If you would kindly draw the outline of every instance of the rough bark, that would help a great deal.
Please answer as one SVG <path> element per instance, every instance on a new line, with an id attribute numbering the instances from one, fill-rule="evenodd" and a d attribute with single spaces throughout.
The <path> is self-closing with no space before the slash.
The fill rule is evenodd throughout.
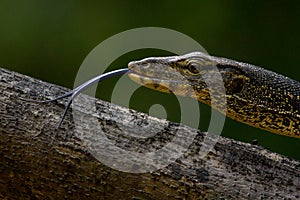
<path id="1" fill-rule="evenodd" d="M 127 173 L 113 169 L 103 164 L 92 155 L 86 145 L 75 132 L 74 119 L 69 113 L 61 128 L 55 129 L 64 108 L 66 100 L 59 101 L 55 103 L 41 104 L 24 101 L 19 98 L 50 99 L 67 91 L 67 89 L 20 74 L 6 70 L 0 68 L 0 199 L 60 199 L 64 198 L 75 199 L 212 199 L 218 198 L 241 199 L 300 199 L 300 162 L 269 151 L 257 146 L 243 143 L 220 137 L 210 153 L 203 158 L 198 152 L 207 134 L 199 131 L 188 151 L 174 162 L 165 168 L 146 173 Z M 87 113 L 86 109 L 78 107 L 76 111 L 84 116 L 78 121 L 88 118 L 96 118 L 108 138 L 118 147 L 129 151 L 144 152 L 159 149 L 174 138 L 178 129 L 178 124 L 156 119 L 129 109 L 107 103 L 96 99 L 97 113 Z M 141 127 L 146 124 L 151 124 L 156 127 L 165 127 L 162 131 L 156 134 L 150 139 L 136 138 L 126 134 L 126 129 L 138 133 L 133 127 Z M 95 134 L 95 127 L 89 126 L 84 123 L 76 123 L 76 130 L 84 130 Z M 183 126 L 179 130 L 189 134 L 196 130 Z M 81 96 L 84 100 L 93 98 Z"/>

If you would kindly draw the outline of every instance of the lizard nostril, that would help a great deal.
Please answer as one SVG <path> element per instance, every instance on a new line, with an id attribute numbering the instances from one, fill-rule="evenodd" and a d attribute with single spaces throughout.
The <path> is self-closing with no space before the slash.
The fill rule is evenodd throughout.
<path id="1" fill-rule="evenodd" d="M 147 63 L 143 65 L 143 68 L 146 69 L 150 67 L 152 65 L 149 63 Z"/>

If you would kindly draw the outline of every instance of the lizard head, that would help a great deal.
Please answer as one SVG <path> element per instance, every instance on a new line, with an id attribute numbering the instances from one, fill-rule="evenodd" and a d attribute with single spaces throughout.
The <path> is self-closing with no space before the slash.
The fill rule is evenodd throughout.
<path id="1" fill-rule="evenodd" d="M 172 93 L 182 96 L 188 96 L 207 103 L 210 101 L 210 92 L 221 92 L 220 87 L 224 87 L 222 78 L 216 64 L 209 55 L 199 52 L 194 52 L 180 56 L 158 57 L 153 57 L 147 58 L 137 61 L 130 62 L 128 66 L 132 72 L 127 75 L 134 81 L 149 88 L 163 92 Z"/>

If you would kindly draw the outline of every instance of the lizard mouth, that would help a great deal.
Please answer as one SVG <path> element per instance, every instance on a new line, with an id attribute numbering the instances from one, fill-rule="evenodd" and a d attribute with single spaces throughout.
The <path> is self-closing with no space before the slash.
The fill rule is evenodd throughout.
<path id="1" fill-rule="evenodd" d="M 128 77 L 135 82 L 143 85 L 154 84 L 160 84 L 165 86 L 168 85 L 176 83 L 177 84 L 187 84 L 188 82 L 181 77 L 181 79 L 175 77 L 163 76 L 163 74 L 158 72 L 157 74 L 141 72 L 140 70 L 135 70 L 135 68 L 131 68 L 129 65 L 130 72 L 128 73 Z M 182 76 L 181 74 L 180 76 Z"/>
<path id="2" fill-rule="evenodd" d="M 139 84 L 143 85 L 147 87 L 156 89 L 159 85 L 165 87 L 170 87 L 170 85 L 173 81 L 175 84 L 175 81 L 173 80 L 163 79 L 152 76 L 150 76 L 136 72 L 131 70 L 129 74 L 128 72 L 128 77 L 133 81 Z"/>
<path id="3" fill-rule="evenodd" d="M 171 68 L 168 64 L 155 62 L 151 63 L 147 62 L 143 62 L 143 60 L 139 61 L 133 61 L 128 64 L 128 69 L 129 67 L 130 71 L 128 74 L 129 78 L 130 78 L 134 81 L 140 84 L 161 83 L 178 83 L 185 84 L 187 83 L 187 79 L 182 75 L 174 69 Z"/>
<path id="4" fill-rule="evenodd" d="M 158 73 L 154 71 L 154 70 L 150 68 L 150 64 L 148 63 L 142 63 L 139 61 L 133 61 L 128 64 L 128 68 L 130 69 L 130 73 L 128 73 L 129 78 L 135 82 L 139 84 L 145 85 L 149 84 L 153 84 L 158 83 L 164 81 L 164 82 L 168 81 L 161 77 L 157 77 L 157 75 Z"/>
<path id="5" fill-rule="evenodd" d="M 179 73 L 174 71 L 167 68 L 167 66 L 163 66 L 157 67 L 157 65 L 152 66 L 142 65 L 135 65 L 135 63 L 129 63 L 128 68 L 131 70 L 128 74 L 129 78 L 135 82 L 148 88 L 162 92 L 171 93 L 182 96 L 189 96 L 194 97 L 194 91 L 192 85 L 184 76 Z"/>

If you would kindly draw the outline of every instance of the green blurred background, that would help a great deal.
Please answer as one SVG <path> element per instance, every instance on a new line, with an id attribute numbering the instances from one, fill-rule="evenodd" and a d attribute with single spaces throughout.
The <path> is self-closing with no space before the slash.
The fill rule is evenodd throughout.
<path id="1" fill-rule="evenodd" d="M 134 28 L 151 26 L 169 28 L 183 33 L 195 39 L 212 55 L 225 57 L 258 65 L 300 81 L 299 55 L 300 51 L 300 1 L 275 1 L 231 0 L 193 1 L 189 0 L 181 1 L 123 1 L 119 0 L 113 1 L 41 1 L 35 0 L 17 1 L 1 0 L 0 5 L 0 67 L 12 70 L 53 83 L 67 87 L 72 88 L 77 71 L 87 54 L 98 44 L 109 37 L 122 31 Z M 226 119 L 223 136 L 247 142 L 257 139 L 259 144 L 271 150 L 300 160 L 300 139 L 290 138 L 263 131 Z M 164 104 L 170 120 L 178 120 L 176 113 L 178 102 L 170 95 L 152 91 L 141 87 L 132 96 L 130 107 L 145 112 L 155 103 Z M 126 54 L 115 61 L 110 69 L 122 68 L 130 61 L 149 56 L 162 55 L 168 55 L 166 51 L 150 50 L 137 51 Z M 112 88 L 117 79 L 113 79 L 98 85 L 99 97 L 109 102 Z M 209 109 L 201 104 L 201 119 L 206 119 L 209 114 Z M 146 97 L 149 101 L 141 100 Z"/>

